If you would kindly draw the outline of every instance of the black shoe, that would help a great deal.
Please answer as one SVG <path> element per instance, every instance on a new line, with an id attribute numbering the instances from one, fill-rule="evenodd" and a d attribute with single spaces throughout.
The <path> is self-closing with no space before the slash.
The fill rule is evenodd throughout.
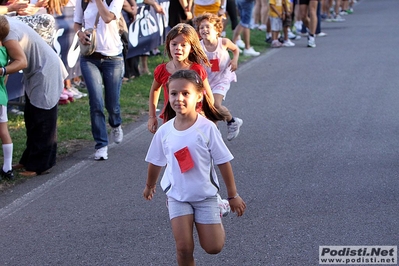
<path id="1" fill-rule="evenodd" d="M 265 40 L 265 42 L 270 44 L 271 42 L 272 44 L 272 39 L 273 38 L 269 37 Z"/>
<path id="2" fill-rule="evenodd" d="M 1 167 L 0 172 L 0 176 L 6 179 L 10 180 L 14 180 L 14 177 L 13 170 L 10 170 L 6 172 L 4 172 L 4 171 Z"/>

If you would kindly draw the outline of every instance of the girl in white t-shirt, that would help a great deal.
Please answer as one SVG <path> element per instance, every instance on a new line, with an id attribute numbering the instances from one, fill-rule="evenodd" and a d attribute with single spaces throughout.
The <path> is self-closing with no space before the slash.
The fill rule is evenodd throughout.
<path id="1" fill-rule="evenodd" d="M 173 110 L 175 116 L 159 128 L 154 135 L 145 160 L 149 163 L 147 180 L 143 195 L 145 199 L 150 200 L 154 197 L 157 180 L 162 168 L 166 166 L 161 182 L 161 187 L 167 196 L 169 215 L 176 244 L 178 265 L 194 265 L 194 254 L 193 222 L 195 223 L 202 248 L 209 254 L 217 254 L 222 250 L 225 240 L 225 232 L 221 222 L 218 198 L 219 184 L 214 165 L 218 165 L 226 187 L 231 210 L 239 216 L 243 215 L 246 205 L 237 192 L 234 176 L 230 162 L 233 157 L 224 142 L 214 122 L 222 119 L 222 116 L 211 103 L 209 95 L 203 93 L 204 89 L 203 82 L 199 75 L 194 70 L 179 70 L 170 76 L 167 86 L 169 95 L 169 101 L 165 111 Z M 206 118 L 197 113 L 196 106 L 202 101 L 202 109 Z"/>

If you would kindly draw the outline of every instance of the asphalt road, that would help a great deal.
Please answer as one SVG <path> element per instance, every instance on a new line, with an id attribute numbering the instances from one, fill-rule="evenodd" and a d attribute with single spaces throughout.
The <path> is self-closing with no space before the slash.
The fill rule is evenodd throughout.
<path id="1" fill-rule="evenodd" d="M 399 89 L 398 53 L 399 35 L 398 18 L 399 0 L 361 0 L 355 7 L 355 13 L 346 17 L 345 23 L 323 23 L 322 28 L 329 36 L 317 39 L 317 48 L 307 48 L 305 38 L 298 40 L 293 48 L 274 49 L 244 65 L 237 71 L 238 81 L 232 85 L 225 103 L 234 115 L 244 119 L 244 124 L 238 138 L 227 144 L 236 158 L 232 161 L 239 192 L 247 203 L 247 211 L 243 217 L 229 216 L 223 219 L 227 237 L 224 250 L 219 255 L 208 255 L 196 244 L 195 258 L 198 266 L 318 265 L 318 251 L 320 245 L 397 245 L 399 241 Z M 165 205 L 165 196 L 159 188 L 153 202 L 146 202 L 141 195 L 145 184 L 147 164 L 143 161 L 152 136 L 146 129 L 146 116 L 140 122 L 125 126 L 125 139 L 121 145 L 110 145 L 108 161 L 98 162 L 93 161 L 94 149 L 86 149 L 59 163 L 49 175 L 34 178 L 0 195 L 0 265 L 138 265 L 176 265 L 174 242 Z M 222 135 L 228 134 L 225 125 L 221 125 Z M 221 195 L 227 196 L 224 186 Z"/>

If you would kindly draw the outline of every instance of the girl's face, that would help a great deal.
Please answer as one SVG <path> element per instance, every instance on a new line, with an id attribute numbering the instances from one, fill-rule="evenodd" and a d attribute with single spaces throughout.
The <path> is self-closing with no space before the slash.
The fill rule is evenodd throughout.
<path id="1" fill-rule="evenodd" d="M 210 40 L 213 39 L 217 38 L 218 34 L 214 26 L 214 24 L 209 21 L 205 19 L 206 20 L 202 20 L 199 27 L 199 33 L 202 39 Z"/>
<path id="2" fill-rule="evenodd" d="M 169 101 L 172 108 L 176 113 L 176 115 L 183 115 L 196 114 L 196 104 L 201 101 L 202 97 L 201 93 L 197 92 L 197 90 L 195 86 L 192 82 L 185 79 L 174 79 L 169 84 Z"/>
<path id="3" fill-rule="evenodd" d="M 191 51 L 191 44 L 188 42 L 186 40 L 182 34 L 179 34 L 179 35 L 170 41 L 169 45 L 170 53 L 173 59 L 177 60 L 178 61 L 183 61 L 188 58 L 189 55 Z"/>

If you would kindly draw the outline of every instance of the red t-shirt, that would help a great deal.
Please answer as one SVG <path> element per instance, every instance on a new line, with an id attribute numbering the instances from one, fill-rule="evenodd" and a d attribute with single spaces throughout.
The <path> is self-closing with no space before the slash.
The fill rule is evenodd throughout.
<path id="1" fill-rule="evenodd" d="M 162 119 L 165 109 L 165 108 L 168 102 L 168 93 L 166 85 L 167 81 L 168 82 L 169 78 L 172 74 L 167 71 L 166 66 L 167 63 L 162 63 L 155 68 L 154 73 L 154 77 L 155 81 L 162 84 L 164 95 L 164 106 L 160 116 Z M 204 67 L 201 65 L 197 63 L 193 63 L 190 68 L 190 70 L 194 70 L 198 73 L 202 80 L 205 80 L 207 77 L 207 73 Z"/>

